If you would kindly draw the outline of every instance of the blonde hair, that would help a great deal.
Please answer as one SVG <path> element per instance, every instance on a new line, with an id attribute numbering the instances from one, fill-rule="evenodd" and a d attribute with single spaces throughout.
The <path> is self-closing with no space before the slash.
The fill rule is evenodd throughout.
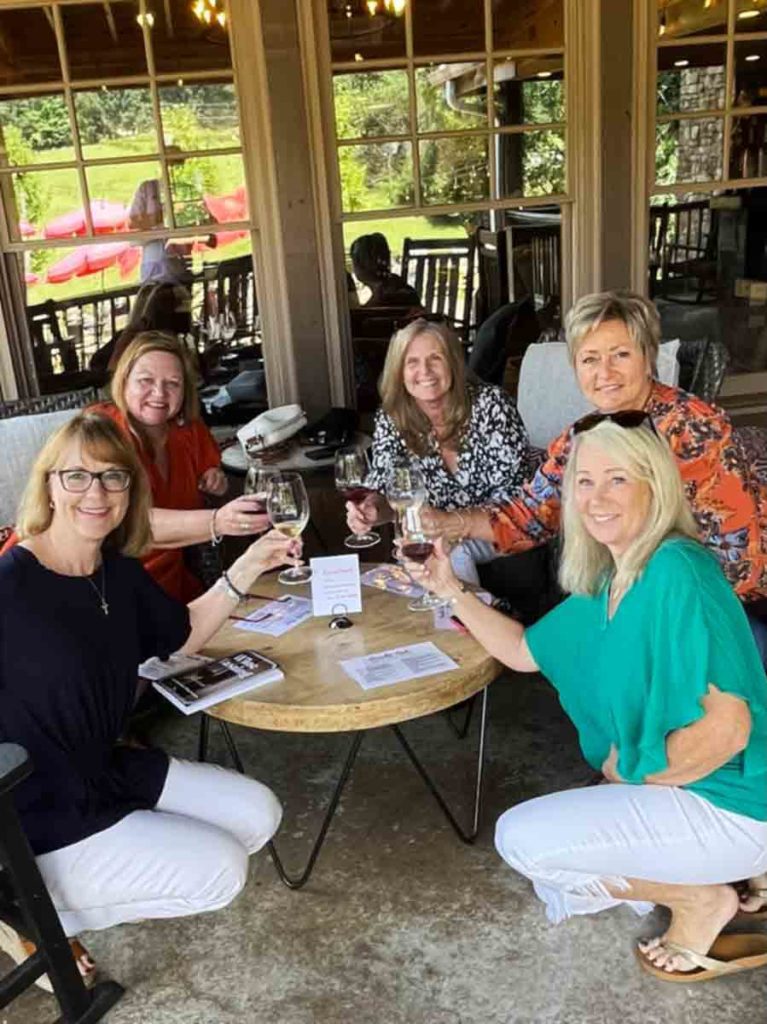
<path id="1" fill-rule="evenodd" d="M 595 595 L 613 575 L 615 585 L 624 593 L 639 578 L 646 564 L 663 540 L 672 533 L 697 539 L 698 529 L 686 499 L 683 484 L 676 461 L 667 443 L 647 425 L 626 429 L 606 420 L 575 438 L 564 476 L 562 530 L 564 540 L 559 576 L 562 589 L 574 594 Z M 614 459 L 632 479 L 647 483 L 651 496 L 649 512 L 643 529 L 616 564 L 608 548 L 590 535 L 576 506 L 575 493 L 578 453 L 585 447 L 597 448 Z"/>
<path id="2" fill-rule="evenodd" d="M 465 364 L 460 342 L 454 331 L 446 324 L 418 318 L 395 333 L 389 344 L 379 387 L 383 411 L 389 415 L 409 450 L 419 457 L 429 453 L 432 424 L 403 385 L 404 366 L 408 348 L 418 335 L 427 334 L 439 341 L 452 379 L 447 396 L 446 433 L 442 440 L 455 442 L 470 419 L 472 397 L 466 386 Z"/>
<path id="3" fill-rule="evenodd" d="M 151 499 L 149 484 L 134 447 L 112 420 L 95 412 L 84 411 L 76 415 L 49 437 L 34 463 L 20 503 L 16 526 L 16 532 L 20 540 L 43 533 L 50 527 L 54 514 L 50 504 L 48 476 L 55 469 L 64 452 L 74 443 L 79 443 L 84 451 L 94 460 L 128 470 L 131 474 L 128 511 L 122 521 L 106 539 L 104 545 L 117 550 L 126 556 L 138 557 L 148 548 L 151 541 L 149 514 Z"/>
<path id="4" fill-rule="evenodd" d="M 606 322 L 618 321 L 624 324 L 630 337 L 643 354 L 654 375 L 656 371 L 661 332 L 660 319 L 655 305 L 637 293 L 625 291 L 608 291 L 587 295 L 578 300 L 565 316 L 565 329 L 570 361 L 574 364 L 578 350 L 588 334 Z"/>
<path id="5" fill-rule="evenodd" d="M 186 422 L 199 418 L 199 405 L 196 382 L 196 371 L 189 352 L 185 345 L 173 335 L 158 331 L 145 331 L 138 334 L 125 349 L 119 359 L 111 382 L 111 394 L 113 402 L 130 421 L 134 427 L 140 427 L 133 420 L 127 408 L 125 395 L 128 377 L 137 361 L 148 353 L 157 351 L 171 354 L 177 358 L 181 366 L 183 378 L 183 403 L 179 414 Z"/>

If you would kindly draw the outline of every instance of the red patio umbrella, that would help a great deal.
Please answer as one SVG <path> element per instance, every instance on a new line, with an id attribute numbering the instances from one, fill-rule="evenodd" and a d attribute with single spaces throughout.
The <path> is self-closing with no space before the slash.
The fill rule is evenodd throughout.
<path id="1" fill-rule="evenodd" d="M 115 242 L 102 244 L 81 246 L 47 268 L 46 281 L 52 284 L 63 283 L 75 277 L 81 277 L 100 272 L 114 265 L 118 266 L 122 277 L 128 276 L 139 263 L 141 256 L 140 248 L 127 242 Z"/>
<path id="2" fill-rule="evenodd" d="M 39 277 L 36 273 L 32 272 L 26 272 L 24 276 L 25 285 L 26 284 L 31 286 L 39 283 Z"/>
<path id="3" fill-rule="evenodd" d="M 230 193 L 217 196 L 204 195 L 203 199 L 207 208 L 216 221 L 222 223 L 248 219 L 248 203 L 244 185 L 239 187 Z"/>
<path id="4" fill-rule="evenodd" d="M 94 233 L 110 233 L 127 228 L 128 211 L 123 205 L 105 200 L 92 200 L 90 207 Z M 63 238 L 85 234 L 87 229 L 84 207 L 57 217 L 44 226 L 43 233 L 45 238 Z"/>
<path id="5" fill-rule="evenodd" d="M 18 227 L 21 237 L 29 237 L 35 235 L 38 229 L 26 219 L 22 218 L 19 222 Z"/>

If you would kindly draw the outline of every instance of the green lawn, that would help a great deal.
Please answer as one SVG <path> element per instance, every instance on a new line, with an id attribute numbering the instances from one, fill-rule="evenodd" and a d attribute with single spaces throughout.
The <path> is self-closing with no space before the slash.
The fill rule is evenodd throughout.
<path id="1" fill-rule="evenodd" d="M 90 199 L 103 199 L 129 206 L 136 189 L 141 182 L 158 175 L 158 163 L 150 158 L 141 163 L 92 167 L 87 170 Z M 43 282 L 28 287 L 27 300 L 29 304 L 36 304 L 49 298 L 62 299 L 138 283 L 138 270 L 128 278 L 122 279 L 117 268 L 111 268 L 105 272 L 52 285 Z M 72 169 L 35 172 L 42 185 L 45 195 L 45 213 L 37 227 L 42 229 L 46 223 L 62 214 L 81 208 L 82 201 L 77 174 Z M 86 147 L 85 155 L 89 158 L 121 157 L 145 153 L 153 148 L 153 138 L 148 134 Z M 233 190 L 242 183 L 242 164 L 239 154 L 207 158 L 215 172 L 215 193 L 222 194 Z M 60 259 L 71 250 L 67 249 L 41 250 L 33 254 L 28 268 L 44 277 L 46 267 Z M 250 247 L 249 239 L 243 239 L 220 251 L 205 253 L 205 258 L 217 261 L 246 253 Z M 233 144 L 231 133 L 207 131 L 204 136 L 206 145 L 221 147 Z M 72 160 L 74 156 L 71 147 L 47 151 L 37 157 L 50 161 Z"/>

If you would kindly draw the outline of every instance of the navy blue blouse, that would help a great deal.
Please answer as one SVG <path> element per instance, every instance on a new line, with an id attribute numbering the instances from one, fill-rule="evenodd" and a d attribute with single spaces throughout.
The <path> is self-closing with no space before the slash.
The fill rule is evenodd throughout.
<path id="1" fill-rule="evenodd" d="M 20 743 L 32 757 L 34 773 L 14 791 L 17 808 L 35 855 L 69 846 L 114 824 L 134 810 L 154 808 L 163 787 L 169 766 L 165 752 L 115 747 L 135 702 L 138 664 L 154 655 L 165 657 L 184 644 L 190 630 L 188 608 L 166 594 L 136 560 L 105 552 L 103 566 L 91 578 L 62 576 L 44 567 L 30 551 L 17 545 L 0 558 L 0 741 Z M 105 591 L 109 612 L 104 616 L 95 587 Z"/>

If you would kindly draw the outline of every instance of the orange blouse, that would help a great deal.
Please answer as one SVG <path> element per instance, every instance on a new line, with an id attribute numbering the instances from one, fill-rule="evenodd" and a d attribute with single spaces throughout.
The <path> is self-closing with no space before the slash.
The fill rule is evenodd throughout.
<path id="1" fill-rule="evenodd" d="M 154 508 L 177 510 L 191 510 L 204 508 L 204 497 L 198 486 L 199 479 L 206 470 L 220 465 L 220 451 L 218 445 L 205 424 L 200 420 L 170 425 L 167 440 L 168 472 L 167 478 L 161 474 L 150 453 L 131 430 L 125 415 L 113 403 L 102 403 L 91 407 L 91 411 L 110 417 L 124 431 L 136 448 L 149 479 Z M 157 548 L 149 551 L 142 559 L 143 565 L 164 590 L 186 604 L 202 592 L 200 581 L 186 568 L 182 548 L 165 549 Z"/>
<path id="2" fill-rule="evenodd" d="M 715 553 L 730 584 L 743 600 L 753 600 L 767 595 L 767 489 L 757 481 L 733 432 L 729 417 L 720 409 L 680 389 L 655 382 L 646 408 L 659 434 L 666 438 L 677 461 L 691 508 L 699 527 L 701 541 Z M 557 534 L 560 523 L 562 481 L 572 443 L 572 427 L 568 427 L 548 447 L 546 459 L 531 480 L 522 486 L 512 501 L 490 511 L 495 545 L 502 552 L 520 552 L 544 543 Z"/>

